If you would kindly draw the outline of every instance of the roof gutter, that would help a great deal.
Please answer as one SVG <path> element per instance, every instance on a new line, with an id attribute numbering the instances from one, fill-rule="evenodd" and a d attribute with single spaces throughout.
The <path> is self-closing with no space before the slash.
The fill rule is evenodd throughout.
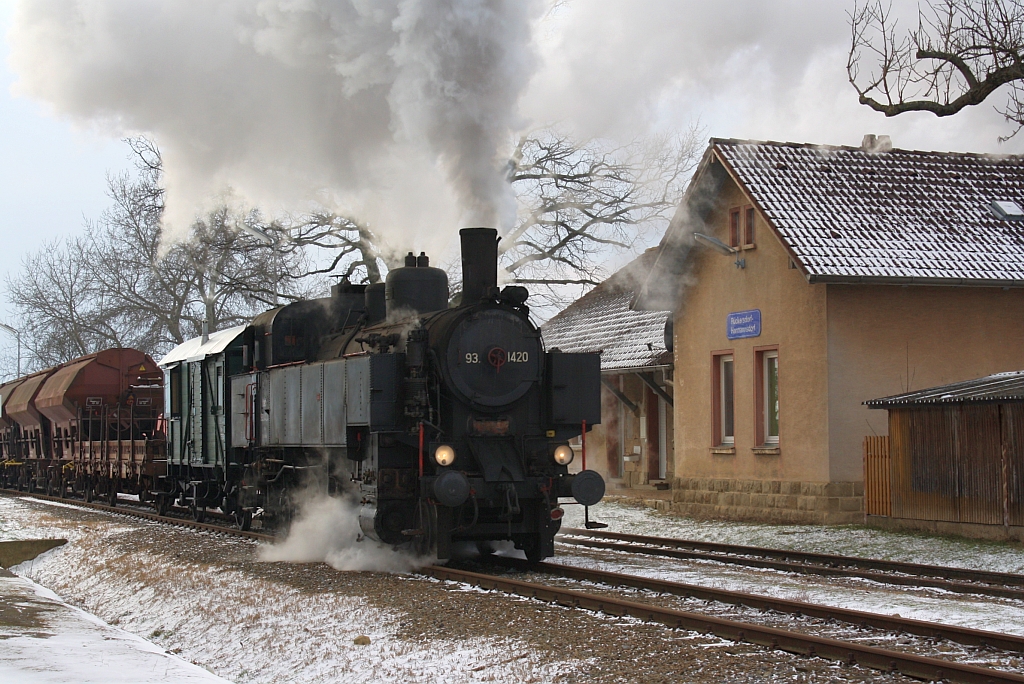
<path id="1" fill-rule="evenodd" d="M 908 277 L 890 276 L 850 276 L 820 275 L 808 274 L 807 281 L 812 284 L 820 283 L 827 284 L 858 284 L 940 286 L 1024 288 L 1024 280 L 977 279 L 971 278 L 933 278 L 912 276 Z"/>

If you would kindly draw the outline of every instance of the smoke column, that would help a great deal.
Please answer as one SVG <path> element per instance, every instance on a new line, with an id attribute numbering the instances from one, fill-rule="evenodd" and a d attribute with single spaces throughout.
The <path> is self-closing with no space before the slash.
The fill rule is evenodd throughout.
<path id="1" fill-rule="evenodd" d="M 262 0 L 221 0 L 199 3 L 169 3 L 158 0 L 30 0 L 18 5 L 10 35 L 12 68 L 19 76 L 15 91 L 46 103 L 58 115 L 114 135 L 151 134 L 164 151 L 167 189 L 167 224 L 180 233 L 197 213 L 217 202 L 239 200 L 273 211 L 302 209 L 314 201 L 357 216 L 383 232 L 397 230 L 420 235 L 464 223 L 490 223 L 514 220 L 514 201 L 499 161 L 511 131 L 519 125 L 517 103 L 536 66 L 531 30 L 543 7 L 538 0 Z"/>

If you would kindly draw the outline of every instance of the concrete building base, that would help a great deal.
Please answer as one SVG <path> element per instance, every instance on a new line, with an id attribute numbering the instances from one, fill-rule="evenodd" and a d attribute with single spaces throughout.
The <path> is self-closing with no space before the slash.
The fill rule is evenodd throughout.
<path id="1" fill-rule="evenodd" d="M 869 515 L 864 518 L 867 526 L 885 530 L 916 531 L 940 535 L 958 536 L 967 538 L 1000 541 L 1011 541 L 1024 542 L 1024 527 L 941 521 L 915 519 L 893 518 L 883 516 Z"/>
<path id="2" fill-rule="evenodd" d="M 789 524 L 860 524 L 864 522 L 863 482 L 842 482 L 820 483 L 815 482 L 746 480 L 711 478 L 677 478 L 673 484 L 671 501 L 658 501 L 651 504 L 652 508 L 693 518 L 763 522 Z"/>

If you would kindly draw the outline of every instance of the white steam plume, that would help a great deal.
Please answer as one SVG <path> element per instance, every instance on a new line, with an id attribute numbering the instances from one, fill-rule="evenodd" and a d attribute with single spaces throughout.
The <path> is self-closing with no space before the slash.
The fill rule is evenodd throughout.
<path id="1" fill-rule="evenodd" d="M 463 222 L 491 224 L 514 217 L 513 200 L 498 160 L 510 132 L 518 123 L 517 102 L 535 67 L 531 29 L 542 7 L 538 0 L 220 0 L 198 3 L 171 3 L 155 0 L 32 0 L 19 3 L 10 31 L 11 65 L 20 78 L 14 90 L 49 104 L 58 115 L 120 135 L 139 132 L 153 135 L 164 151 L 167 189 L 167 224 L 180 232 L 198 212 L 230 195 L 271 211 L 300 208 L 312 199 L 368 222 L 377 229 L 422 235 Z"/>
<path id="2" fill-rule="evenodd" d="M 324 495 L 306 499 L 301 503 L 298 516 L 291 524 L 286 538 L 282 541 L 260 547 L 259 560 L 266 562 L 325 562 L 338 570 L 351 571 L 407 572 L 431 563 L 433 559 L 415 556 L 411 552 L 397 551 L 390 547 L 370 540 L 357 541 L 359 533 L 358 516 L 359 505 L 352 496 L 334 497 Z"/>

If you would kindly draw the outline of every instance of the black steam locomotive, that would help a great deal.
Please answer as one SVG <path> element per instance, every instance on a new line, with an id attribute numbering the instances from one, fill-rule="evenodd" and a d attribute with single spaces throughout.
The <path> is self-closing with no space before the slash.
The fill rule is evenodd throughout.
<path id="1" fill-rule="evenodd" d="M 158 510 L 176 502 L 189 506 L 198 519 L 209 506 L 233 513 L 242 527 L 250 527 L 254 513 L 268 523 L 285 521 L 294 509 L 294 493 L 312 487 L 334 494 L 352 490 L 361 501 L 360 525 L 364 535 L 388 544 L 413 544 L 419 551 L 449 558 L 453 542 L 511 540 L 533 561 L 553 555 L 553 540 L 563 514 L 559 499 L 571 497 L 584 506 L 596 504 L 604 495 L 604 480 L 595 471 L 568 472 L 574 453 L 568 441 L 600 422 L 600 356 L 544 351 L 539 329 L 529 320 L 525 287 L 497 287 L 497 233 L 491 228 L 461 230 L 463 278 L 461 304 L 450 308 L 447 275 L 429 265 L 426 255 L 406 257 L 405 267 L 392 269 L 383 285 L 336 284 L 329 298 L 296 302 L 261 314 L 249 324 L 183 343 L 164 358 L 168 437 L 167 472 L 154 495 Z"/>

